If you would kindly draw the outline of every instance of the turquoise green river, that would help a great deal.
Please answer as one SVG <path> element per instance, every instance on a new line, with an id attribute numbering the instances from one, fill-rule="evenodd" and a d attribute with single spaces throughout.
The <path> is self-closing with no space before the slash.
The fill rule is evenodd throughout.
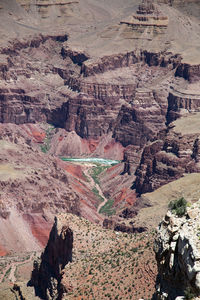
<path id="1" fill-rule="evenodd" d="M 60 158 L 64 161 L 79 162 L 94 163 L 107 165 L 111 165 L 120 163 L 122 161 L 116 160 L 107 159 L 101 158 L 92 158 L 94 157 L 88 158 L 72 158 L 62 157 Z"/>

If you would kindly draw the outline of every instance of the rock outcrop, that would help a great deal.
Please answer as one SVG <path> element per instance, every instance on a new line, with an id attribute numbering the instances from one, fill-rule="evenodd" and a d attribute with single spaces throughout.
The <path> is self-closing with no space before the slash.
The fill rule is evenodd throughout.
<path id="1" fill-rule="evenodd" d="M 116 231 L 122 232 L 133 233 L 140 233 L 146 231 L 147 229 L 143 227 L 136 227 L 124 224 L 111 219 L 107 219 L 106 217 L 103 222 L 103 227 L 107 229 L 112 229 Z"/>
<path id="2" fill-rule="evenodd" d="M 200 200 L 188 207 L 185 216 L 179 217 L 169 211 L 159 226 L 154 248 L 155 253 L 158 266 L 158 273 L 156 290 L 155 299 L 167 299 L 171 300 L 176 299 L 183 299 L 181 297 L 188 295 L 190 293 L 191 297 L 200 296 L 200 266 L 199 262 L 200 256 L 200 225 L 199 221 L 200 211 L 199 207 Z"/>
<path id="3" fill-rule="evenodd" d="M 28 12 L 29 12 L 34 9 L 36 10 L 36 11 L 42 19 L 45 19 L 51 17 L 53 13 L 56 17 L 64 17 L 69 16 L 70 12 L 76 7 L 79 2 L 78 0 L 68 1 L 69 0 L 53 1 L 43 1 L 39 0 L 32 2 L 34 1 L 28 0 L 30 1 L 22 0 L 17 0 L 22 7 Z"/>
<path id="4" fill-rule="evenodd" d="M 168 109 L 166 119 L 167 117 L 167 122 L 169 123 L 184 115 L 188 113 L 192 113 L 200 111 L 200 97 L 199 82 L 192 84 L 188 84 L 188 82 L 186 81 L 182 81 L 178 84 L 180 85 L 171 86 L 168 97 Z"/>
<path id="5" fill-rule="evenodd" d="M 195 113 L 184 116 L 172 123 L 171 123 L 167 132 L 162 132 L 158 135 L 157 140 L 151 143 L 144 148 L 139 166 L 136 171 L 136 175 L 135 188 L 138 193 L 151 192 L 162 185 L 182 177 L 186 173 L 199 172 L 199 140 L 198 123 L 199 113 Z"/>
<path id="6" fill-rule="evenodd" d="M 62 222 L 57 218 L 55 218 L 55 221 L 51 231 L 47 245 L 44 251 L 41 256 L 40 260 L 34 262 L 34 270 L 33 268 L 31 279 L 29 284 L 34 286 L 36 295 L 43 299 L 61 299 L 63 294 L 63 293 L 67 292 L 66 287 L 64 288 L 61 283 L 62 277 L 62 270 L 65 268 L 66 264 L 72 261 L 73 235 L 72 231 L 67 225 L 63 226 Z"/>
<path id="7" fill-rule="evenodd" d="M 148 31 L 148 36 L 150 33 L 157 34 L 163 34 L 166 29 L 167 29 L 168 23 L 168 18 L 166 15 L 162 15 L 162 14 L 156 6 L 152 0 L 143 0 L 141 4 L 138 7 L 137 13 L 130 17 L 126 20 L 121 21 L 121 24 L 125 24 L 127 25 L 140 34 Z"/>

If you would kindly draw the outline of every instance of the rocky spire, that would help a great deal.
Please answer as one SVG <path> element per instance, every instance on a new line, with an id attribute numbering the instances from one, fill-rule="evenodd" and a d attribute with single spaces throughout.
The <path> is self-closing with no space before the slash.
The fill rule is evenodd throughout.
<path id="1" fill-rule="evenodd" d="M 36 295 L 44 299 L 55 299 L 59 298 L 64 291 L 61 286 L 62 271 L 67 263 L 72 261 L 73 236 L 73 232 L 67 225 L 63 225 L 62 220 L 56 217 L 49 238 L 47 245 L 39 260 L 34 262 L 34 264 L 30 284 L 34 286 Z"/>

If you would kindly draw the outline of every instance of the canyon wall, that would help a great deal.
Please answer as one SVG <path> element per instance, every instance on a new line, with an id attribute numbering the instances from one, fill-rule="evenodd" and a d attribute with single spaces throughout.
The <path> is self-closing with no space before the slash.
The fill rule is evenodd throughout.
<path id="1" fill-rule="evenodd" d="M 20 40 L 16 39 L 0 49 L 0 122 L 20 124 L 29 123 L 50 123 L 55 126 L 66 130 L 70 135 L 65 136 L 56 132 L 50 152 L 57 155 L 73 155 L 74 151 L 79 156 L 83 155 L 112 156 L 111 149 L 115 149 L 114 158 L 124 158 L 124 169 L 122 173 L 132 176 L 132 183 L 137 178 L 133 186 L 139 194 L 144 192 L 151 191 L 165 183 L 178 178 L 186 172 L 200 171 L 194 153 L 198 152 L 198 134 L 187 136 L 180 133 L 179 137 L 171 132 L 171 123 L 184 115 L 198 112 L 200 103 L 199 90 L 200 69 L 196 60 L 192 63 L 187 63 L 185 58 L 179 52 L 174 50 L 171 44 L 172 34 L 172 10 L 168 7 L 164 13 L 161 6 L 144 0 L 133 13 L 136 29 L 132 28 L 129 23 L 120 21 L 119 37 L 128 26 L 133 33 L 136 46 L 120 49 L 118 53 L 111 51 L 102 51 L 95 55 L 89 47 L 83 47 L 78 43 L 73 44 L 73 37 L 69 42 L 69 34 L 59 34 L 55 31 L 51 34 L 40 34 Z M 53 8 L 57 13 L 61 6 L 64 10 L 73 3 L 63 2 L 42 2 L 19 1 L 29 14 L 35 8 L 45 23 L 50 16 Z M 166 47 L 152 47 L 151 42 L 155 39 L 156 46 L 159 39 Z M 177 22 L 184 19 L 175 12 L 173 19 Z M 44 9 L 48 16 L 40 15 L 39 8 Z M 139 44 L 141 39 L 147 41 L 145 48 Z M 169 147 L 181 149 L 175 153 Z M 193 33 L 192 20 L 189 32 Z M 164 27 L 164 31 L 159 32 L 159 28 Z M 158 29 L 152 31 L 152 25 Z M 82 9 L 77 0 L 77 7 Z M 147 157 L 149 152 L 152 161 Z M 66 14 L 62 12 L 61 17 Z M 198 41 L 196 34 L 194 38 Z"/>
<path id="2" fill-rule="evenodd" d="M 186 173 L 199 172 L 199 130 L 198 132 L 199 124 L 198 120 L 199 116 L 199 105 L 200 96 L 199 91 L 193 90 L 194 94 L 182 93 L 176 94 L 169 93 L 168 102 L 168 108 L 167 119 L 169 123 L 167 130 L 160 131 L 157 137 L 157 140 L 144 147 L 142 154 L 140 163 L 136 171 L 136 178 L 135 185 L 137 193 L 142 193 L 152 191 L 164 184 L 182 177 Z"/>
<path id="3" fill-rule="evenodd" d="M 157 139 L 173 139 L 165 134 L 168 124 L 187 113 L 198 112 L 200 103 L 198 84 L 199 68 L 195 66 L 192 71 L 182 64 L 180 55 L 174 55 L 169 52 L 160 52 L 156 53 L 145 51 L 134 51 L 123 54 L 105 56 L 96 60 L 90 59 L 89 55 L 83 52 L 70 49 L 67 43 L 67 35 L 53 37 L 49 36 L 43 36 L 25 43 L 15 42 L 9 49 L 1 48 L 2 58 L 0 100 L 0 112 L 1 122 L 5 123 L 12 122 L 17 124 L 41 122 L 49 122 L 58 127 L 64 128 L 68 132 L 75 132 L 81 139 L 89 141 L 89 148 L 92 140 L 97 142 L 101 137 L 109 135 L 124 147 L 124 169 L 124 173 L 134 174 L 139 163 L 140 165 L 136 173 L 136 189 L 139 193 L 153 190 L 164 183 L 179 177 L 186 171 L 194 171 L 195 168 L 187 167 L 181 169 L 181 164 L 186 165 L 179 158 L 176 163 L 169 158 L 169 154 L 160 154 L 160 158 L 153 158 L 154 166 L 145 167 L 149 172 L 144 171 L 145 159 L 145 146 L 149 147 Z M 159 170 L 155 168 L 155 161 L 166 161 L 171 170 Z M 159 151 L 165 151 L 166 143 L 172 143 L 165 141 Z M 196 138 L 188 142 L 193 148 Z M 67 146 L 62 154 L 69 155 Z M 183 85 L 187 85 L 187 89 L 179 88 Z M 87 153 L 95 152 L 84 148 Z M 47 59 L 51 52 L 51 62 Z M 103 157 L 107 153 L 97 153 Z M 179 166 L 179 170 L 174 170 L 175 166 Z M 142 159 L 141 154 L 144 148 Z M 12 52 L 12 57 L 8 56 Z M 187 147 L 182 145 L 177 147 Z M 140 168 L 144 169 L 141 173 Z M 188 164 L 190 159 L 188 155 Z"/>

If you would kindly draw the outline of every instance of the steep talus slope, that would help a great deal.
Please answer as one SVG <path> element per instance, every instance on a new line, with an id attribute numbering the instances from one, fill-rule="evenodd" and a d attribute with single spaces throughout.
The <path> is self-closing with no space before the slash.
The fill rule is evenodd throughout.
<path id="1" fill-rule="evenodd" d="M 30 138 L 24 131 L 25 139 L 21 134 L 21 130 L 16 126 L 12 124 L 6 126 L 1 125 L 1 174 L 1 185 L 3 188 L 1 194 L 2 199 L 7 201 L 1 205 L 5 205 L 5 218 L 8 207 L 14 205 L 19 211 L 23 212 L 25 208 L 29 211 L 38 211 L 47 208 L 51 208 L 58 195 L 58 191 L 57 188 L 62 185 L 63 189 L 59 188 L 60 198 L 61 202 L 56 204 L 61 207 L 64 205 L 67 194 L 65 188 L 72 200 L 65 204 L 69 205 L 67 209 L 71 209 L 78 213 L 79 210 L 78 205 L 78 199 L 76 199 L 76 195 L 67 188 L 68 180 L 65 172 L 57 166 L 56 161 L 54 158 L 46 156 L 30 143 Z M 28 203 L 25 199 L 29 197 L 33 200 Z M 2 215 L 4 211 L 2 206 Z M 16 202 L 12 202 L 14 198 Z M 55 186 L 52 185 L 54 181 Z"/>
<path id="2" fill-rule="evenodd" d="M 66 164 L 59 159 L 41 152 L 40 146 L 46 135 L 46 124 L 42 126 L 30 124 L 18 126 L 14 124 L 1 124 L 0 129 L 0 133 L 1 137 L 0 142 L 1 151 L 0 180 L 1 191 L 0 196 L 0 219 L 1 227 L 0 231 L 2 252 L 11 250 L 18 251 L 22 249 L 28 251 L 41 249 L 46 243 L 52 222 L 52 217 L 55 212 L 65 211 L 72 212 L 78 215 L 89 216 L 95 222 L 103 221 L 101 217 L 96 211 L 96 205 L 98 198 L 91 192 L 81 169 L 77 174 L 77 178 L 74 177 L 74 173 L 70 173 Z M 81 184 L 83 188 L 80 190 Z M 16 221 L 18 225 L 16 228 Z"/>

